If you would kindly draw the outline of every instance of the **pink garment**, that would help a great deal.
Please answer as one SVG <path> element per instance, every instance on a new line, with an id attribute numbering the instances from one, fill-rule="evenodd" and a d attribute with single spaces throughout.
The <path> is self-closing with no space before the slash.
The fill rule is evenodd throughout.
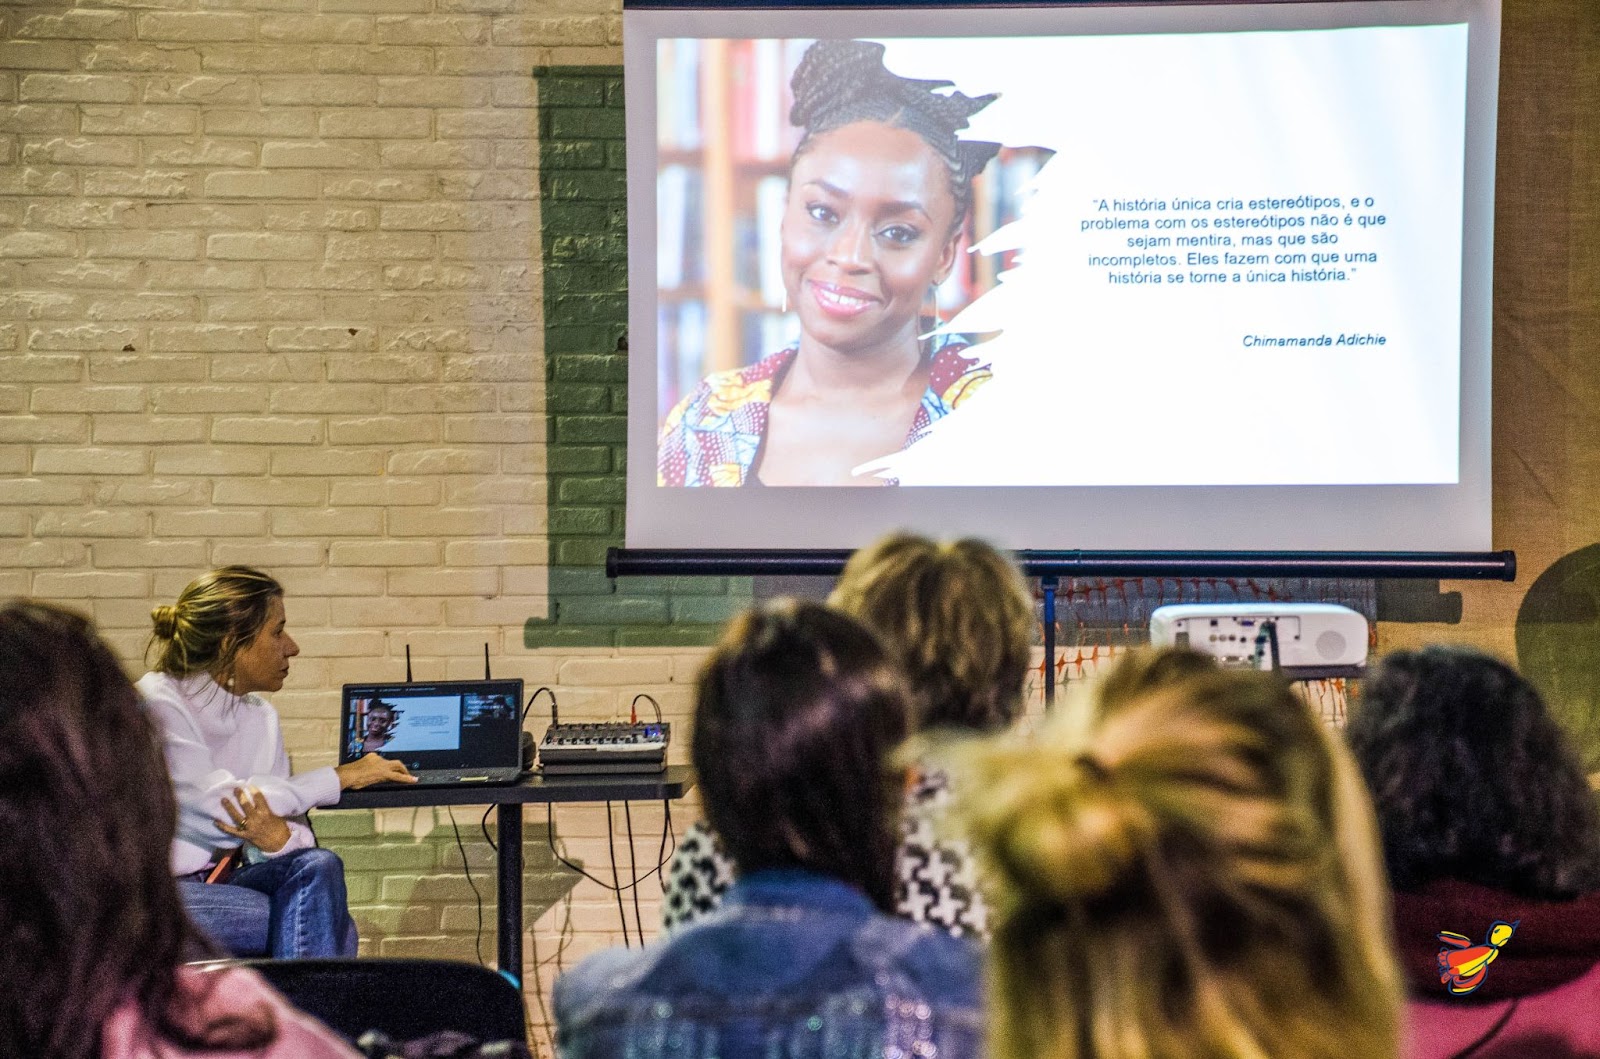
<path id="1" fill-rule="evenodd" d="M 1469 1055 L 1472 1059 L 1600 1059 L 1600 963 L 1586 974 L 1570 982 L 1542 992 L 1485 1004 L 1468 1004 L 1449 998 L 1409 1001 L 1407 1013 L 1407 1031 L 1402 1054 L 1408 1059 L 1452 1059 Z"/>
<path id="2" fill-rule="evenodd" d="M 1461 880 L 1439 879 L 1415 891 L 1394 894 L 1395 935 L 1410 994 L 1401 1056 L 1409 1059 L 1600 1059 L 1600 890 L 1569 901 L 1533 901 Z M 1468 995 L 1453 997 L 1439 979 L 1439 931 L 1481 938 L 1494 921 L 1519 924 L 1485 972 L 1481 987 Z"/>
<path id="3" fill-rule="evenodd" d="M 360 1059 L 359 1054 L 321 1023 L 294 1008 L 254 972 L 240 968 L 206 969 L 179 967 L 178 991 L 193 994 L 199 1006 L 194 1010 L 192 1022 L 197 1026 L 233 1014 L 245 1014 L 264 1009 L 270 1012 L 277 1026 L 277 1039 L 260 1049 L 193 1052 L 159 1039 L 132 1001 L 119 1008 L 102 1028 L 101 1059 Z"/>

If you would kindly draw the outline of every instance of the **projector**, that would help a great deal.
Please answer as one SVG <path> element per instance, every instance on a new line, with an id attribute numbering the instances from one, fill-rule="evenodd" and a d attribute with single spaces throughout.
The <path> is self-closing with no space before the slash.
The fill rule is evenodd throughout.
<path id="1" fill-rule="evenodd" d="M 1318 603 L 1197 603 L 1160 606 L 1150 614 L 1150 637 L 1153 645 L 1182 647 L 1213 656 L 1223 667 L 1277 669 L 1292 678 L 1299 679 L 1362 675 L 1368 650 L 1368 623 L 1360 613 L 1341 605 Z M 1271 642 L 1274 631 L 1277 645 L 1275 666 Z"/>

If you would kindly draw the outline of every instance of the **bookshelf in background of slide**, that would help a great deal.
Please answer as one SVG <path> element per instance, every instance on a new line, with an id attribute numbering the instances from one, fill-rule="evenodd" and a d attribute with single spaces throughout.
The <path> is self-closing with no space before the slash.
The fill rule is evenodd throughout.
<path id="1" fill-rule="evenodd" d="M 1004 146 L 974 182 L 971 215 L 967 221 L 967 247 L 974 245 L 995 231 L 1017 219 L 1022 198 L 1029 183 L 1055 152 L 1035 146 Z M 949 320 L 984 292 L 995 288 L 999 275 L 1014 265 L 1015 251 L 992 254 L 964 253 L 957 261 L 949 277 L 938 289 L 937 298 L 940 318 Z"/>
<path id="2" fill-rule="evenodd" d="M 790 76 L 810 40 L 671 40 L 657 42 L 657 224 L 658 419 L 709 373 L 748 366 L 793 341 L 783 309 L 780 232 L 787 194 L 787 168 L 799 134 L 789 123 Z"/>
<path id="3" fill-rule="evenodd" d="M 657 131 L 659 147 L 664 151 L 681 150 L 691 152 L 701 147 L 700 102 L 700 41 L 691 38 L 661 40 L 658 44 L 658 68 L 661 72 L 657 94 Z"/>

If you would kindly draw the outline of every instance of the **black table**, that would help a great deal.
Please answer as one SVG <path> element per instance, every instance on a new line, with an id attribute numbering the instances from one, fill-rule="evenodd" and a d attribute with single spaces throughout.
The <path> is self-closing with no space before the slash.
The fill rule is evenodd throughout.
<path id="1" fill-rule="evenodd" d="M 522 982 L 523 874 L 523 806 L 527 804 L 629 801 L 663 801 L 681 798 L 694 784 L 693 772 L 688 766 L 672 766 L 662 773 L 557 775 L 532 774 L 515 785 L 422 788 L 406 787 L 345 791 L 339 802 L 325 809 L 371 809 L 449 805 L 496 805 L 497 831 L 497 961 L 500 969 Z"/>

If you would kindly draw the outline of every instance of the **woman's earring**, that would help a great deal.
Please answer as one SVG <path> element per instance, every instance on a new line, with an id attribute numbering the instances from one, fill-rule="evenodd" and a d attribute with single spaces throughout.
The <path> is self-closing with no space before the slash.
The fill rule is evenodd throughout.
<path id="1" fill-rule="evenodd" d="M 782 296 L 781 307 L 781 312 L 787 314 L 789 310 L 787 292 L 786 287 Z"/>

